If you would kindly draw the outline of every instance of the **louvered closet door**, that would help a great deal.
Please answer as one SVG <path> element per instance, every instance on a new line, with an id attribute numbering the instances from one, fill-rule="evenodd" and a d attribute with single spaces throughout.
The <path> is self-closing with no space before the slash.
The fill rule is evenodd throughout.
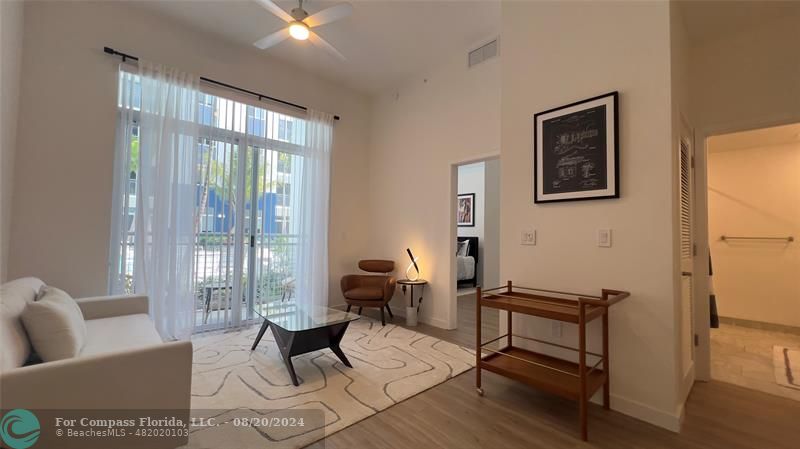
<path id="1" fill-rule="evenodd" d="M 681 136 L 679 152 L 680 162 L 680 249 L 680 262 L 682 274 L 681 279 L 681 341 L 683 358 L 682 362 L 684 374 L 688 371 L 694 358 L 693 294 L 693 275 L 695 248 L 693 234 L 693 177 L 694 162 L 691 133 L 686 130 Z"/>

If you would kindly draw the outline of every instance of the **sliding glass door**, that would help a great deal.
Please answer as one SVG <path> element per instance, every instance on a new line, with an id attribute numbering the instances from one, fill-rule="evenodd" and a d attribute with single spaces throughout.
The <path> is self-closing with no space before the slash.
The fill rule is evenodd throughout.
<path id="1" fill-rule="evenodd" d="M 275 308 L 291 306 L 295 291 L 298 235 L 293 227 L 295 200 L 292 187 L 302 170 L 302 157 L 290 151 L 295 144 L 290 141 L 297 119 L 269 112 L 261 119 L 251 107 L 242 105 L 248 116 L 248 132 L 225 141 L 208 139 L 201 143 L 200 182 L 198 205 L 199 222 L 197 236 L 195 281 L 198 295 L 197 331 L 240 325 L 254 318 L 253 306 L 268 304 Z M 270 138 L 281 136 L 285 137 L 280 140 Z"/>
<path id="2" fill-rule="evenodd" d="M 200 94 L 197 121 L 200 127 L 200 136 L 197 142 L 197 183 L 195 191 L 193 278 L 195 297 L 194 331 L 212 330 L 242 325 L 254 318 L 253 306 L 268 304 L 275 309 L 294 307 L 299 238 L 297 212 L 302 204 L 297 190 L 303 173 L 305 120 L 208 94 Z M 138 75 L 120 72 L 120 88 L 132 91 L 132 102 L 119 104 L 121 116 L 128 115 L 128 120 L 121 119 L 118 136 L 128 155 L 125 170 L 130 176 L 126 191 L 117 193 L 128 215 L 123 236 L 113 242 L 109 286 L 111 293 L 134 293 L 136 221 L 139 128 L 137 119 L 139 111 Z"/>
<path id="3" fill-rule="evenodd" d="M 217 328 L 238 323 L 241 319 L 241 302 L 233 299 L 242 297 L 241 282 L 244 274 L 242 257 L 247 253 L 242 250 L 243 236 L 237 229 L 242 216 L 238 209 L 239 192 L 242 187 L 240 159 L 247 156 L 238 143 L 207 139 L 201 139 L 200 146 L 199 181 L 195 239 L 195 264 L 194 275 L 196 299 L 195 329 Z"/>

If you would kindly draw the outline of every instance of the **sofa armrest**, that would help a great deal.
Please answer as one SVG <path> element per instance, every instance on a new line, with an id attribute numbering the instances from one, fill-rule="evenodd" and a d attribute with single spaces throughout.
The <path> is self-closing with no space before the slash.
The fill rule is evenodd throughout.
<path id="1" fill-rule="evenodd" d="M 118 295 L 116 296 L 104 296 L 81 298 L 76 300 L 86 320 L 105 318 L 125 315 L 138 314 L 148 314 L 149 310 L 149 301 L 147 296 L 143 295 Z"/>
<path id="2" fill-rule="evenodd" d="M 150 346 L 132 350 L 66 359 L 13 369 L 0 374 L 0 395 L 3 409 L 60 409 L 64 410 L 85 409 L 126 410 L 132 409 L 165 410 L 188 410 L 190 406 L 192 362 L 192 341 L 179 341 Z"/>

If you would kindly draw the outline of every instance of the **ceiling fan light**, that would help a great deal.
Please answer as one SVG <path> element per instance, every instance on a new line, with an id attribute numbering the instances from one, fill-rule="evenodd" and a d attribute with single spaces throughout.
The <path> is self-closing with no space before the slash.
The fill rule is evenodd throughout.
<path id="1" fill-rule="evenodd" d="M 309 35 L 309 29 L 307 25 L 299 21 L 294 21 L 289 26 L 289 32 L 292 37 L 297 40 L 304 40 L 308 39 Z"/>

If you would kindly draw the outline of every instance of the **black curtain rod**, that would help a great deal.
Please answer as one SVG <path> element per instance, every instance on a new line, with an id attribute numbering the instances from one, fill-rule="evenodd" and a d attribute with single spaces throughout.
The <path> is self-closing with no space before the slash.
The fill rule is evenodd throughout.
<path id="1" fill-rule="evenodd" d="M 267 100 L 305 111 L 309 109 L 304 106 L 286 101 L 280 99 L 256 92 L 204 77 L 199 77 L 202 81 L 236 91 L 254 96 L 260 100 Z M 117 51 L 115 49 L 108 47 L 104 47 L 104 52 L 107 54 L 121 57 L 122 61 L 125 62 L 129 59 L 134 61 L 138 61 L 139 57 Z M 340 120 L 339 116 L 335 114 L 334 119 L 336 120 Z"/>

